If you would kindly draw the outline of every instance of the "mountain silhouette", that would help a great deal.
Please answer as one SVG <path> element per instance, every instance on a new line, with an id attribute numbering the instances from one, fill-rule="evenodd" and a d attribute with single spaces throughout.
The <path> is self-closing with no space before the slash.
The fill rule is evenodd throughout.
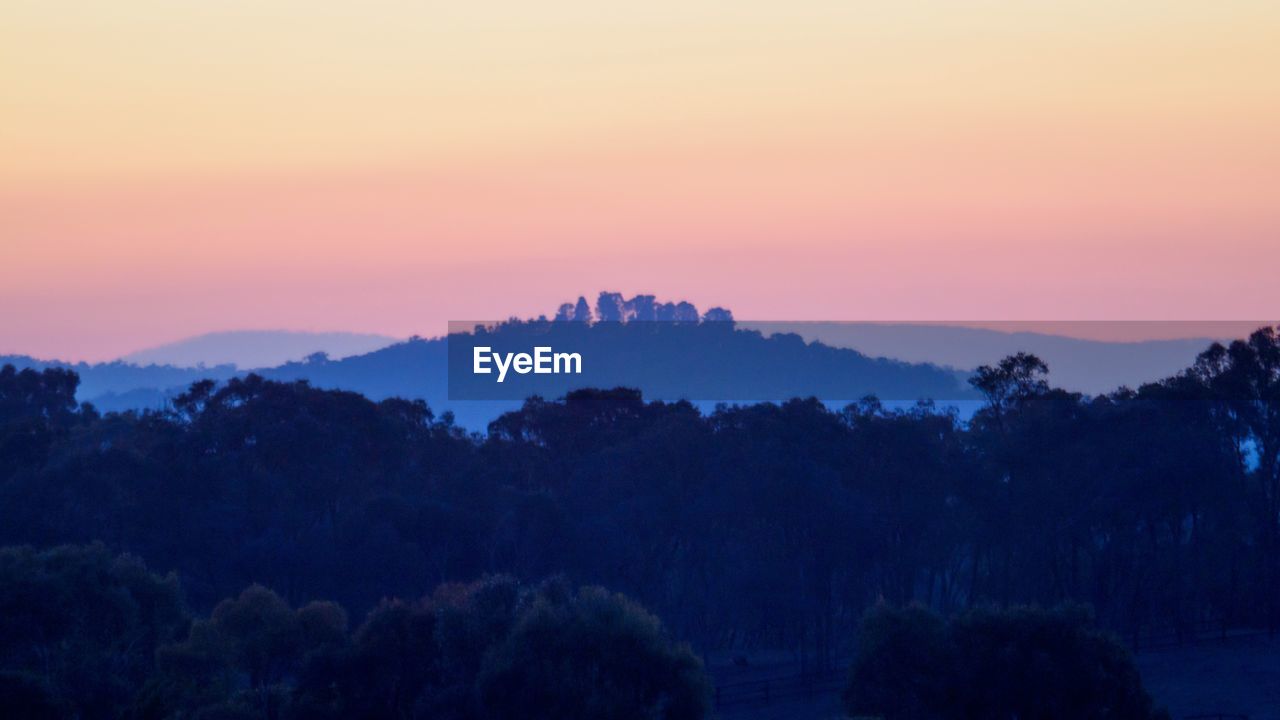
<path id="1" fill-rule="evenodd" d="M 1054 384 L 1069 390 L 1098 394 L 1159 379 L 1185 368 L 1210 339 L 1160 340 L 1134 343 L 1087 340 L 1055 335 L 924 324 L 735 322 L 730 311 L 715 307 L 701 314 L 691 303 L 659 303 L 651 294 L 625 298 L 617 293 L 601 293 L 594 307 L 584 299 L 562 305 L 554 317 L 481 324 L 480 336 L 471 334 L 476 324 L 452 327 L 453 336 L 395 342 L 384 336 L 363 334 L 250 331 L 212 333 L 128 356 L 134 360 L 92 364 L 36 360 L 25 356 L 0 356 L 0 362 L 23 367 L 66 367 L 81 375 L 77 397 L 105 411 L 159 408 L 199 379 L 225 380 L 252 371 L 276 381 L 306 380 L 317 387 L 352 390 L 378 400 L 395 396 L 426 400 L 437 413 L 452 412 L 462 426 L 477 430 L 533 393 L 553 399 L 577 387 L 638 387 L 647 398 L 745 402 L 813 395 L 827 401 L 855 401 L 868 394 L 899 403 L 925 398 L 966 403 L 974 397 L 966 382 L 970 370 L 1019 351 L 1035 353 L 1047 361 Z M 529 351 L 536 343 L 581 352 L 588 360 L 583 375 L 513 377 L 510 384 L 495 385 L 489 377 L 447 371 L 470 366 L 472 346 L 482 342 L 499 351 Z"/>
<path id="2" fill-rule="evenodd" d="M 805 342 L 799 336 L 781 334 L 767 337 L 756 331 L 735 329 L 731 323 L 610 322 L 591 324 L 538 321 L 502 323 L 484 331 L 483 341 L 496 348 L 529 349 L 537 342 L 579 351 L 593 372 L 545 377 L 543 384 L 498 386 L 485 377 L 469 387 L 457 384 L 476 380 L 470 372 L 470 336 L 454 334 L 446 338 L 414 339 L 363 355 L 337 360 L 319 357 L 258 372 L 266 378 L 285 381 L 306 380 L 317 387 L 353 390 L 374 399 L 399 396 L 425 399 L 433 408 L 451 410 L 463 426 L 480 427 L 533 393 L 553 398 L 577 388 L 626 386 L 640 389 L 648 399 L 717 401 L 781 400 L 798 396 L 815 396 L 827 400 L 854 401 L 871 394 L 898 400 L 971 398 L 961 374 L 926 364 L 914 364 L 869 357 L 852 350 Z M 456 363 L 451 377 L 449 363 Z"/>
<path id="3" fill-rule="evenodd" d="M 124 362 L 137 365 L 167 365 L 182 367 L 233 365 L 241 369 L 273 367 L 292 361 L 300 360 L 314 353 L 322 352 L 335 359 L 367 353 L 395 343 L 400 339 L 383 335 L 346 332 L 310 332 L 279 330 L 242 330 L 208 333 L 138 351 L 121 358 Z"/>
<path id="4" fill-rule="evenodd" d="M 50 368 L 64 368 L 77 372 L 80 382 L 76 394 L 79 401 L 91 403 L 104 412 L 162 408 L 169 399 L 179 394 L 193 383 L 203 379 L 223 381 L 242 373 L 233 365 L 223 365 L 187 368 L 168 365 L 138 365 L 117 360 L 105 363 L 71 363 L 53 360 L 42 360 L 23 355 L 2 355 L 0 359 L 0 366 L 11 364 L 19 369 L 28 368 L 39 370 Z"/>
<path id="5" fill-rule="evenodd" d="M 966 370 L 998 362 L 1001 358 L 1020 352 L 1035 354 L 1048 364 L 1050 382 L 1056 387 L 1092 395 L 1109 392 L 1123 386 L 1135 388 L 1146 382 L 1173 375 L 1192 364 L 1198 354 L 1212 343 L 1229 337 L 1202 337 L 1121 342 L 1090 340 L 1042 332 L 1009 332 L 991 329 L 945 325 L 851 322 L 739 322 L 739 326 L 757 329 L 764 333 L 793 332 L 808 340 L 836 347 L 855 349 L 868 355 L 916 363 L 925 362 Z"/>

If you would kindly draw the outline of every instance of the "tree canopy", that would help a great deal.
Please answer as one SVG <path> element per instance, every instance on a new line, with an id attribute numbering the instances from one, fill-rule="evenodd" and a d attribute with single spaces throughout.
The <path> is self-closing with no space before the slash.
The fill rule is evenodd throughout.
<path id="1" fill-rule="evenodd" d="M 946 616 L 988 606 L 1088 604 L 1098 627 L 1138 644 L 1155 632 L 1187 638 L 1202 627 L 1280 628 L 1280 366 L 1275 329 L 1262 329 L 1243 341 L 1209 347 L 1186 372 L 1142 387 L 1090 398 L 1051 387 L 1038 358 L 1021 355 L 975 373 L 975 386 L 989 401 L 969 420 L 927 403 L 896 410 L 869 398 L 840 409 L 809 399 L 721 407 L 707 414 L 685 402 L 655 402 L 628 388 L 579 390 L 555 400 L 532 397 L 479 434 L 467 434 L 417 400 L 383 399 L 253 376 L 194 384 L 165 411 L 102 414 L 74 402 L 74 374 L 0 369 L 0 545 L 47 547 L 100 542 L 88 550 L 11 548 L 0 555 L 1 595 L 32 616 L 19 622 L 6 614 L 3 691 L 34 713 L 114 704 L 159 647 L 158 668 L 187 668 L 147 684 L 154 708 L 197 691 L 242 693 L 234 706 L 302 699 L 341 714 L 365 702 L 403 714 L 422 706 L 482 708 L 506 697 L 498 658 L 516 666 L 528 657 L 507 602 L 543 608 L 520 627 L 572 634 L 611 617 L 638 632 L 649 623 L 637 608 L 593 591 L 532 590 L 511 580 L 459 586 L 481 577 L 513 577 L 527 583 L 562 574 L 574 586 L 608 586 L 662 618 L 666 632 L 705 653 L 786 650 L 807 670 L 829 671 L 854 651 L 861 614 L 882 599 L 899 607 L 917 602 Z M 378 677 L 403 679 L 390 688 L 371 682 L 337 698 L 326 693 L 353 677 L 362 642 L 377 640 L 429 658 L 447 646 L 450 668 L 467 668 L 468 681 L 443 680 L 421 663 L 388 665 Z M 437 621 L 481 596 L 489 598 L 480 636 Z M 640 706 L 684 713 L 686 695 L 664 696 L 646 681 L 626 689 Z M 682 652 L 655 643 L 653 662 L 672 678 L 686 675 Z M 168 580 L 140 571 L 142 562 L 180 578 L 192 624 Z M 110 638 L 84 623 L 85 607 L 109 619 Z M 525 666 L 544 675 L 551 655 Z M 574 702 L 602 703 L 575 688 Z M 563 667 L 586 672 L 571 654 Z"/>
<path id="2" fill-rule="evenodd" d="M 1167 719 L 1167 714 L 1154 709 L 1127 649 L 1116 638 L 1094 629 L 1087 611 L 1079 607 L 1063 607 L 1053 610 L 1019 607 L 1003 610 L 985 608 L 969 610 L 947 621 L 919 604 L 899 609 L 882 604 L 868 612 L 862 623 L 859 647 L 844 696 L 845 709 L 854 717 L 877 717 L 886 720 L 1015 720 L 1023 717 L 1050 720 Z"/>

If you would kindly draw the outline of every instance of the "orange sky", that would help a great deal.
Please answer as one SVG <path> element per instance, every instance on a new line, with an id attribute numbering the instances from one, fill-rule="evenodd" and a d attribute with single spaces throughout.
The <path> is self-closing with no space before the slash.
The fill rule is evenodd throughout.
<path id="1" fill-rule="evenodd" d="M 1280 292 L 1280 6 L 1273 2 L 921 2 L 666 0 L 646 3 L 371 0 L 364 2 L 121 0 L 115 3 L 8 0 L 0 15 L 0 351 L 95 360 L 205 331 L 238 328 L 346 329 L 400 335 L 441 333 L 448 319 L 544 313 L 577 293 L 611 289 L 731 306 L 740 317 L 767 319 L 1227 319 L 1274 316 Z"/>

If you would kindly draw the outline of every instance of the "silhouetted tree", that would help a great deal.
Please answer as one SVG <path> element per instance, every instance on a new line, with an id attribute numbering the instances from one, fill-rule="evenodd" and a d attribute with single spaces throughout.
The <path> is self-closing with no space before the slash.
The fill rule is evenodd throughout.
<path id="1" fill-rule="evenodd" d="M 136 714 L 159 717 L 188 712 L 250 714 L 256 717 L 277 718 L 289 700 L 286 682 L 297 674 L 305 660 L 319 653 L 340 652 L 346 645 L 346 612 L 331 602 L 313 602 L 295 611 L 274 592 L 257 584 L 244 590 L 239 596 L 219 603 L 208 620 L 195 621 L 186 641 L 160 649 L 159 671 L 141 697 Z"/>
<path id="2" fill-rule="evenodd" d="M 699 314 L 696 306 L 686 301 L 681 301 L 675 305 L 672 315 L 672 319 L 677 322 L 694 323 L 699 322 Z"/>
<path id="3" fill-rule="evenodd" d="M 536 591 L 510 632 L 489 655 L 479 678 L 479 695 L 485 716 L 494 719 L 514 717 L 556 719 L 569 717 L 647 720 L 691 720 L 704 717 L 708 711 L 709 690 L 699 659 L 686 647 L 674 646 L 657 619 L 626 598 L 599 588 L 584 588 L 575 592 L 559 584 L 551 584 Z"/>
<path id="4" fill-rule="evenodd" d="M 596 319 L 601 322 L 622 322 L 627 319 L 624 316 L 624 303 L 621 294 L 612 292 L 601 292 L 598 297 L 596 307 Z"/>
<path id="5" fill-rule="evenodd" d="M 844 697 L 846 709 L 852 715 L 873 715 L 889 720 L 940 720 L 1041 718 L 1045 720 L 1103 720 L 1111 718 L 1168 718 L 1164 712 L 1154 711 L 1129 652 L 1115 639 L 1092 628 L 1087 613 L 1075 607 L 1050 611 L 1032 608 L 969 611 L 945 623 L 930 611 L 919 607 L 898 610 L 881 605 L 864 619 L 859 650 Z"/>
<path id="6" fill-rule="evenodd" d="M 882 604 L 868 611 L 862 621 L 854 664 L 843 697 L 845 710 L 854 716 L 873 715 L 889 720 L 934 720 L 941 717 L 956 700 L 957 651 L 949 634 L 947 624 L 937 614 L 921 605 L 913 605 L 900 609 Z"/>
<path id="7" fill-rule="evenodd" d="M 350 649 L 314 656 L 303 671 L 295 697 L 295 710 L 311 717 L 374 718 L 545 718 L 578 717 L 619 718 L 702 718 L 707 712 L 708 687 L 699 661 L 688 649 L 671 643 L 657 619 L 624 597 L 595 588 L 573 591 L 557 581 L 532 589 L 522 588 L 510 578 L 495 577 L 468 585 L 444 585 L 418 603 L 384 602 L 356 633 Z"/>
<path id="8" fill-rule="evenodd" d="M 702 319 L 703 322 L 733 322 L 733 317 L 732 312 L 727 309 L 720 307 L 712 307 L 703 314 Z"/>
<path id="9" fill-rule="evenodd" d="M 82 418 L 75 395 L 79 380 L 75 372 L 59 368 L 50 368 L 38 371 L 29 368 L 18 371 L 11 363 L 0 367 L 0 481 L 24 469 L 38 467 L 46 462 L 53 445 L 67 436 L 73 424 L 96 417 L 91 408 L 85 407 Z"/>
<path id="10" fill-rule="evenodd" d="M 65 546 L 42 551 L 20 546 L 0 549 L 0 679 L 1 707 L 24 718 L 15 708 L 28 708 L 33 716 L 58 712 L 60 717 L 115 718 L 150 672 L 157 646 L 170 641 L 185 626 L 186 617 L 176 578 L 153 575 L 138 559 L 113 554 L 100 544 L 88 546 Z"/>
<path id="11" fill-rule="evenodd" d="M 1225 347 L 1216 343 L 1199 356 L 1186 376 L 1201 385 L 1213 401 L 1220 429 L 1234 442 L 1243 475 L 1249 479 L 1260 530 L 1262 593 L 1266 599 L 1267 625 L 1273 631 L 1280 626 L 1280 601 L 1276 598 L 1280 589 L 1280 339 L 1276 328 L 1264 327 L 1251 334 L 1247 340 L 1238 340 Z"/>
<path id="12" fill-rule="evenodd" d="M 1276 623 L 1276 471 L 1274 330 L 1211 349 L 1188 371 L 1158 383 L 1091 398 L 1047 386 L 1043 362 L 1018 355 L 978 372 L 974 383 L 988 401 L 968 422 L 929 404 L 894 411 L 871 398 L 837 411 L 813 399 L 723 407 L 706 414 L 687 402 L 656 402 L 628 388 L 575 390 L 557 399 L 533 398 L 493 422 L 485 435 L 469 435 L 418 400 L 382 399 L 255 376 L 195 383 L 163 411 L 101 415 L 75 403 L 73 375 L 0 372 L 0 440 L 0 544 L 102 541 L 110 557 L 125 551 L 179 575 L 191 606 L 205 614 L 256 581 L 280 594 L 251 593 L 260 623 L 290 642 L 266 646 L 212 618 L 152 643 L 160 667 L 135 702 L 138 718 L 179 712 L 262 713 L 264 708 L 341 717 L 421 715 L 475 717 L 482 712 L 476 683 L 489 651 L 507 638 L 532 592 L 511 580 L 482 582 L 483 590 L 451 584 L 497 572 L 530 579 L 554 574 L 620 591 L 660 616 L 671 634 L 705 651 L 788 650 L 810 671 L 828 671 L 850 647 L 858 617 L 881 597 L 899 606 L 917 602 L 948 613 L 989 605 L 1090 603 L 1101 626 L 1141 643 L 1152 631 L 1189 639 L 1205 625 L 1263 627 Z M 785 335 L 767 339 L 725 324 L 533 323 L 529 329 L 595 338 L 622 332 L 662 337 L 670 348 L 716 346 L 745 357 L 800 358 L 834 378 L 894 366 Z M 62 652 L 60 645 L 0 665 L 14 696 L 82 708 L 99 701 L 65 694 L 69 669 L 46 670 L 40 658 Z M 117 691 L 90 691 L 110 708 L 139 683 L 140 669 L 114 676 L 100 672 Z M 339 606 L 358 618 L 375 609 L 354 636 L 336 631 Z M 786 375 L 745 361 L 731 370 L 786 381 Z M 427 600 L 379 605 L 382 597 L 414 598 L 439 585 Z M 903 382 L 953 373 L 915 368 Z M 290 610 L 313 598 L 332 598 L 336 604 Z"/>
<path id="13" fill-rule="evenodd" d="M 1048 391 L 1049 387 L 1047 381 L 1048 367 L 1041 359 L 1031 354 L 1019 352 L 1002 360 L 995 366 L 981 366 L 976 369 L 969 383 L 984 395 L 990 409 L 998 416 L 1009 410 L 1011 406 Z"/>

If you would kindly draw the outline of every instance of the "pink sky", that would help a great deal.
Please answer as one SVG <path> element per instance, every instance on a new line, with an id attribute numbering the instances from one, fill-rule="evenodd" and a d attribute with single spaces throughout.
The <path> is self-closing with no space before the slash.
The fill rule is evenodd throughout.
<path id="1" fill-rule="evenodd" d="M 1244 319 L 1274 315 L 1280 299 L 1280 11 L 1271 3 L 1080 2 L 1041 6 L 984 1 L 962 10 L 941 4 L 820 2 L 791 10 L 762 3 L 653 3 L 643 9 L 607 10 L 586 2 L 480 3 L 465 9 L 391 0 L 321 8 L 293 0 L 187 4 L 140 1 L 92 8 L 21 0 L 0 11 L 0 110 L 8 118 L 0 134 L 0 351 L 73 359 L 101 359 L 215 329 L 280 328 L 434 335 L 451 319 L 548 314 L 563 300 L 605 289 L 728 306 L 744 318 L 861 320 Z"/>

